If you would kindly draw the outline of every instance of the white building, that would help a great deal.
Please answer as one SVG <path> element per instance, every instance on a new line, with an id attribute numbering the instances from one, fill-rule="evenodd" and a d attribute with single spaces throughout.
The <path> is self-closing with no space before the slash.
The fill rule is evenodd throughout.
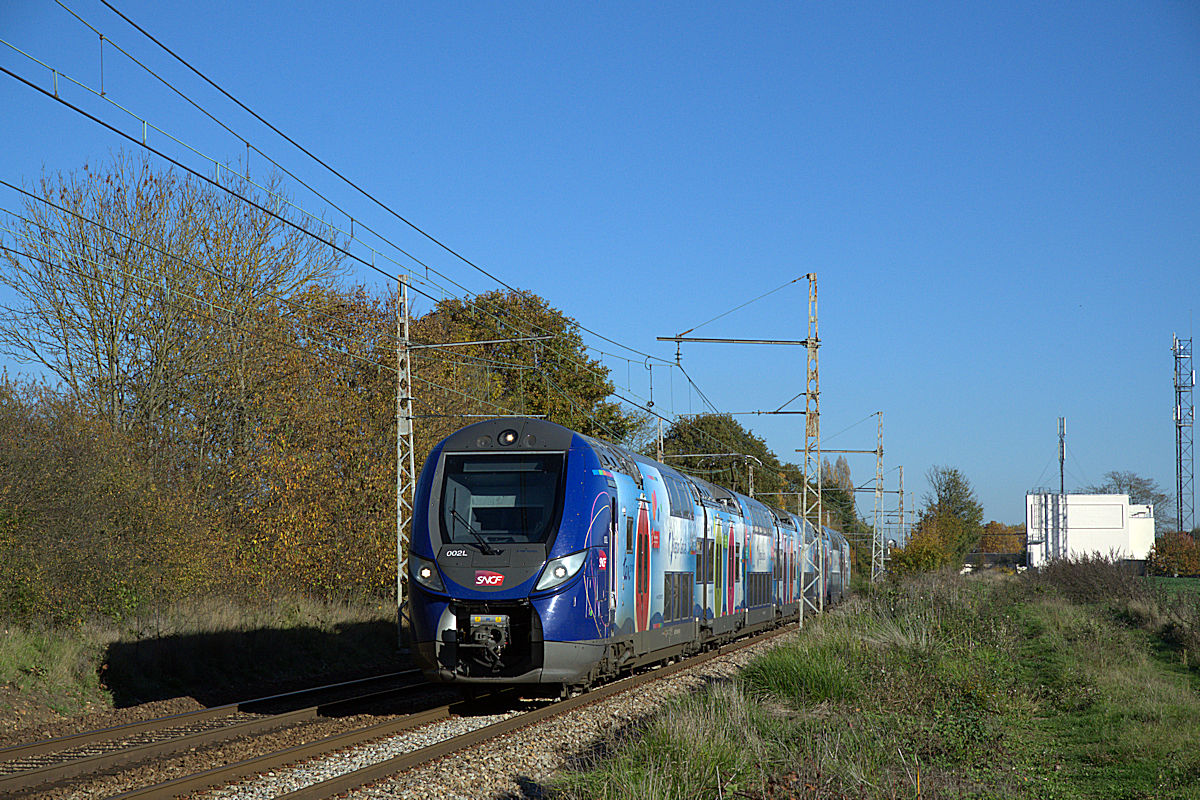
<path id="1" fill-rule="evenodd" d="M 1026 494 L 1028 566 L 1037 567 L 1055 559 L 1093 555 L 1110 556 L 1118 559 L 1144 561 L 1154 543 L 1154 525 L 1153 506 L 1130 504 L 1128 495 L 1063 494 L 1045 492 Z"/>

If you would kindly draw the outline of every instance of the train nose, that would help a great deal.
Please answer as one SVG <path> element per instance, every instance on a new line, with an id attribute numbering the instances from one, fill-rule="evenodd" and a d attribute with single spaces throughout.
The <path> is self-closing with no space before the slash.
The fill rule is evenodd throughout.
<path id="1" fill-rule="evenodd" d="M 442 547 L 438 555 L 438 563 L 447 578 L 462 587 L 483 592 L 500 592 L 521 585 L 534 577 L 545 563 L 546 549 L 544 544 L 502 544 L 493 546 L 489 553 L 470 545 L 449 545 Z"/>

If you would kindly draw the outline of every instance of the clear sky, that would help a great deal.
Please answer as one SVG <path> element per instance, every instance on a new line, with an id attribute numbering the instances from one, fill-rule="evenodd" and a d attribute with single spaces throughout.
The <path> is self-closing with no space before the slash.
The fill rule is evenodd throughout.
<path id="1" fill-rule="evenodd" d="M 1098 482 L 1108 470 L 1132 470 L 1174 489 L 1173 333 L 1190 336 L 1200 294 L 1200 6 L 1193 2 L 831 3 L 421 3 L 248 0 L 226 4 L 111 0 L 113 5 L 291 137 L 440 240 L 513 286 L 530 289 L 586 326 L 640 352 L 672 362 L 675 348 L 654 338 L 676 334 L 805 273 L 818 274 L 823 444 L 849 450 L 875 447 L 874 411 L 883 411 L 888 489 L 900 464 L 919 502 L 931 464 L 956 466 L 972 481 L 990 519 L 1020 523 L 1026 489 L 1057 484 L 1057 416 L 1068 418 L 1067 488 Z M 103 78 L 106 96 L 218 161 L 244 160 L 245 147 L 129 63 L 112 45 L 128 50 L 254 144 L 380 233 L 474 292 L 497 285 L 355 194 L 179 65 L 97 0 L 62 0 L 104 35 Z M 100 164 L 125 144 L 93 123 L 0 73 L 0 179 L 29 185 L 42 173 Z M 684 345 L 683 366 L 722 411 L 771 410 L 805 388 L 802 349 Z M 0 5 L 0 39 L 98 90 L 101 78 L 100 38 L 51 0 L 8 0 Z M 801 282 L 696 331 L 697 336 L 804 339 L 806 290 Z M 802 417 L 738 417 L 787 460 L 803 445 Z M 672 414 L 705 410 L 680 374 L 661 365 L 653 371 L 655 409 Z M 589 337 L 603 350 L 621 391 L 647 397 L 650 377 L 641 356 Z M 140 138 L 141 123 L 59 78 L 60 95 Z M 50 90 L 51 72 L 0 44 L 0 65 Z M 150 140 L 204 172 L 204 162 L 151 130 Z M 871 456 L 850 456 L 856 483 L 874 477 Z M 305 208 L 343 218 L 296 186 Z M 379 289 L 383 278 L 362 268 L 350 277 Z M 0 186 L 0 208 L 19 208 L 17 196 Z"/>

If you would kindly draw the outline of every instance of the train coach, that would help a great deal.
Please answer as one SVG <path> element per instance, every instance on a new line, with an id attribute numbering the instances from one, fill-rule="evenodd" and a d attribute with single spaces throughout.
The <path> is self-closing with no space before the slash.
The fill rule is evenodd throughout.
<path id="1" fill-rule="evenodd" d="M 681 655 L 798 617 L 805 595 L 814 604 L 836 602 L 849 587 L 849 547 L 842 535 L 728 489 L 682 474 L 668 466 L 544 420 L 501 417 L 465 427 L 440 442 L 429 455 L 416 487 L 409 558 L 410 638 L 419 665 L 430 679 L 464 684 L 535 683 L 562 688 L 585 687 L 641 665 Z"/>

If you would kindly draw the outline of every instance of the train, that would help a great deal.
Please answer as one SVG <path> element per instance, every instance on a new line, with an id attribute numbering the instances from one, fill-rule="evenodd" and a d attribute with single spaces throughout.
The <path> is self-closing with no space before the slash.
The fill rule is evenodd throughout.
<path id="1" fill-rule="evenodd" d="M 564 692 L 584 689 L 642 666 L 692 654 L 738 637 L 800 618 L 804 601 L 815 608 L 838 602 L 849 589 L 851 561 L 848 542 L 842 534 L 755 499 L 683 473 L 647 457 L 543 419 L 505 416 L 468 425 L 445 438 L 430 452 L 415 487 L 408 561 L 408 639 L 413 656 L 428 679 L 477 689 L 479 684 L 541 684 Z"/>

